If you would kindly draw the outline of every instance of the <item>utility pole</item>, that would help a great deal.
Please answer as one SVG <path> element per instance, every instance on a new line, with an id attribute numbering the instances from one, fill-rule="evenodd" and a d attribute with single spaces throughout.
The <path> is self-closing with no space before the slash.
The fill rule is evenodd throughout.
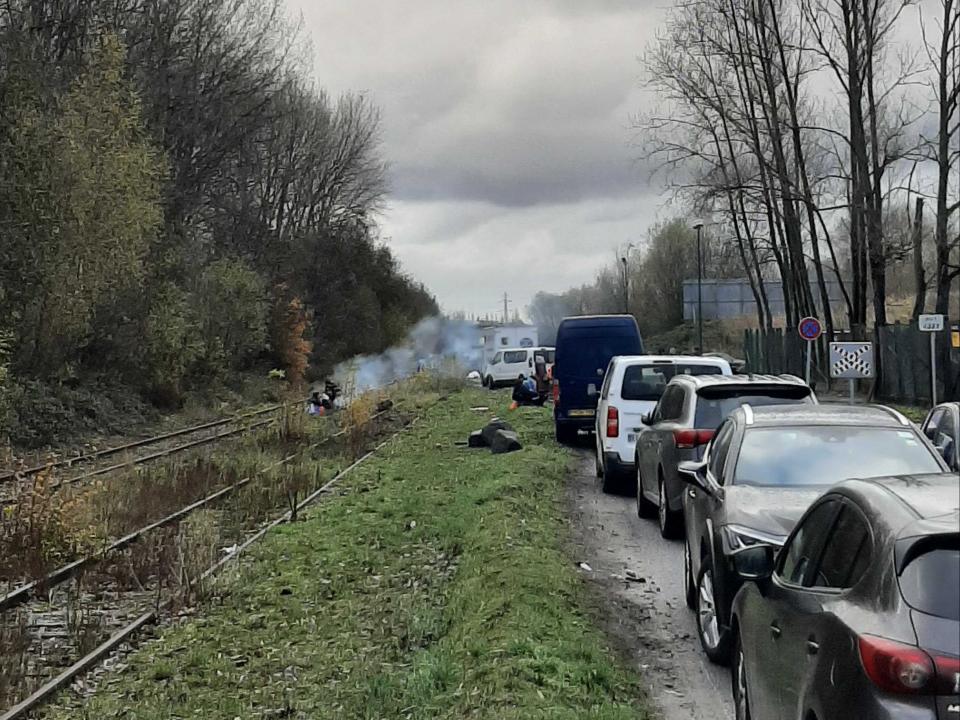
<path id="1" fill-rule="evenodd" d="M 503 298 L 503 321 L 505 325 L 509 322 L 508 310 L 508 295 L 505 291 Z"/>

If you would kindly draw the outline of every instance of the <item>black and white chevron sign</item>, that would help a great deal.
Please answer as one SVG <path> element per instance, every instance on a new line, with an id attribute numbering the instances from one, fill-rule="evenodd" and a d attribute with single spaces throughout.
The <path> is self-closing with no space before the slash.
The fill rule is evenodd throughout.
<path id="1" fill-rule="evenodd" d="M 830 367 L 831 377 L 845 379 L 857 379 L 872 378 L 874 374 L 874 355 L 873 344 L 869 342 L 832 342 L 830 346 Z"/>

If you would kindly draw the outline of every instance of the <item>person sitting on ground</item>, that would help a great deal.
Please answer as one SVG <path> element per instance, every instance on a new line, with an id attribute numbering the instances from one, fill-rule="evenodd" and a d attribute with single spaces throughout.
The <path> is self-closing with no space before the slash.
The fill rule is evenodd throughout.
<path id="1" fill-rule="evenodd" d="M 512 399 L 519 405 L 543 405 L 543 400 L 537 391 L 535 385 L 531 386 L 528 382 L 527 378 L 521 373 L 518 378 L 513 387 Z"/>
<path id="2" fill-rule="evenodd" d="M 324 414 L 324 405 L 319 390 L 314 390 L 311 394 L 307 406 L 307 413 L 311 416 L 318 416 Z"/>

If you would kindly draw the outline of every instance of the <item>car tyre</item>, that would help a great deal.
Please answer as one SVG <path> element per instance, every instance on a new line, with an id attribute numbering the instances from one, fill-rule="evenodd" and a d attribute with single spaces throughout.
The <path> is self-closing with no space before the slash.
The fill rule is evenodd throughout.
<path id="1" fill-rule="evenodd" d="M 491 390 L 495 389 L 494 381 L 493 380 L 492 376 L 488 375 L 485 379 L 484 383 L 485 387 L 486 387 Z"/>
<path id="2" fill-rule="evenodd" d="M 618 494 L 620 487 L 619 479 L 615 471 L 604 465 L 602 469 L 602 478 L 601 487 L 604 494 Z"/>
<path id="3" fill-rule="evenodd" d="M 648 519 L 654 517 L 656 513 L 656 508 L 643 494 L 643 488 L 642 477 L 639 468 L 640 467 L 639 458 L 636 459 L 637 472 L 637 487 L 636 491 L 637 509 L 637 514 L 640 519 Z"/>
<path id="4" fill-rule="evenodd" d="M 725 665 L 729 663 L 730 655 L 730 632 L 722 628 L 717 613 L 716 590 L 711 562 L 707 557 L 701 565 L 697 581 L 696 616 L 698 634 L 702 648 L 710 661 L 719 665 Z"/>
<path id="5" fill-rule="evenodd" d="M 686 539 L 684 542 L 684 594 L 687 607 L 691 610 L 697 610 L 697 600 L 696 585 L 692 573 L 692 561 L 689 543 Z"/>
<path id="6" fill-rule="evenodd" d="M 749 704 L 748 681 L 744 661 L 742 641 L 739 630 L 734 636 L 731 658 L 732 664 L 731 671 L 732 691 L 734 703 L 736 720 L 751 720 L 751 714 Z"/>
<path id="7" fill-rule="evenodd" d="M 661 470 L 659 474 L 658 485 L 658 522 L 661 536 L 666 539 L 675 539 L 679 537 L 683 519 L 682 514 L 669 509 L 669 504 L 666 496 L 665 483 Z"/>

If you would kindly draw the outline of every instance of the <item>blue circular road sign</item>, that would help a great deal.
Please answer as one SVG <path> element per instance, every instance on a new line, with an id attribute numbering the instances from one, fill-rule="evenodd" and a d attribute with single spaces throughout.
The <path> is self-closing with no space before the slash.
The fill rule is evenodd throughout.
<path id="1" fill-rule="evenodd" d="M 823 334 L 822 326 L 819 320 L 813 317 L 806 317 L 800 321 L 798 328 L 799 333 L 806 341 L 815 341 Z"/>

